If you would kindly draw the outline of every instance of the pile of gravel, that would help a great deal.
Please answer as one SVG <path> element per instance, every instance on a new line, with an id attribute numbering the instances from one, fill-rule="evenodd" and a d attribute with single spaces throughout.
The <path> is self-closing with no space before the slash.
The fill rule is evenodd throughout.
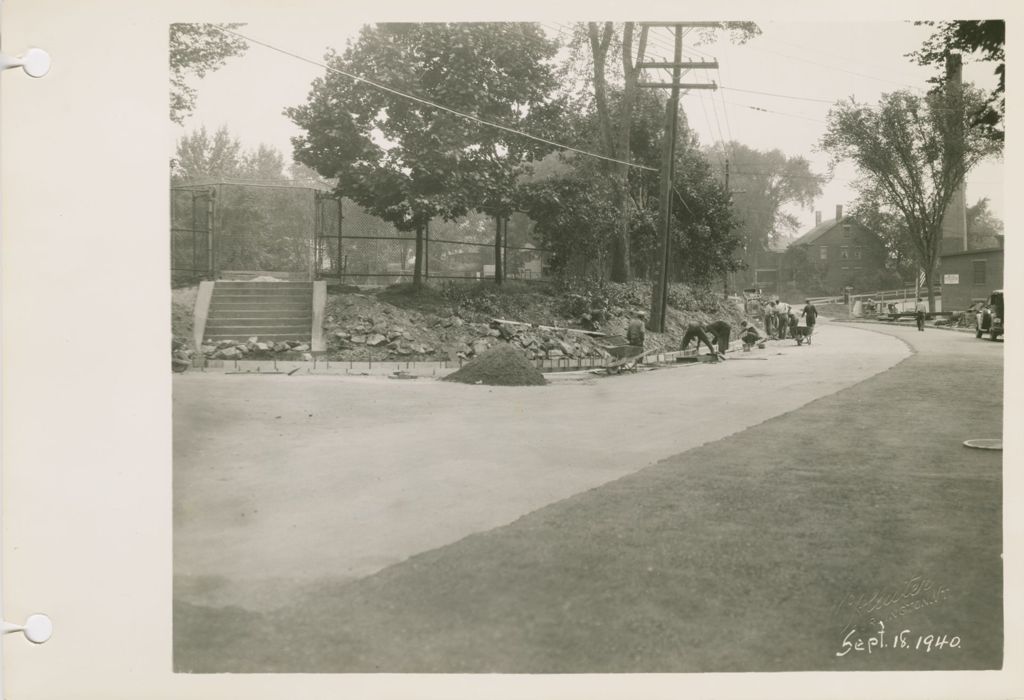
<path id="1" fill-rule="evenodd" d="M 528 360 L 522 350 L 509 344 L 501 343 L 483 353 L 456 371 L 444 377 L 444 381 L 451 381 L 469 384 L 479 384 L 497 386 L 522 386 L 545 385 L 546 381 L 541 371 Z"/>

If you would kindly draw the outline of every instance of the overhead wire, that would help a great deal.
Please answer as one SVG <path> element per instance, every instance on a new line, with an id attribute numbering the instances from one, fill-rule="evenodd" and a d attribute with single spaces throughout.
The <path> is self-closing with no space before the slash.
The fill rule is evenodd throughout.
<path id="1" fill-rule="evenodd" d="M 446 106 L 400 91 L 378 82 L 334 67 L 256 39 L 224 27 L 213 25 L 219 31 L 233 35 L 257 45 L 290 57 L 319 67 L 358 82 L 361 82 L 377 89 L 409 100 L 468 120 L 558 148 L 626 166 L 656 172 L 656 168 L 634 163 L 595 153 L 540 137 L 508 126 L 482 119 L 474 115 L 464 113 Z"/>
<path id="2" fill-rule="evenodd" d="M 818 54 L 823 56 L 827 56 L 831 59 L 840 59 L 844 61 L 852 62 L 883 70 L 891 70 L 893 66 L 883 66 L 877 63 L 873 63 L 869 61 L 865 61 L 863 57 L 853 57 L 841 54 L 836 54 L 831 51 L 827 52 L 791 42 L 782 41 L 774 37 L 767 40 L 772 43 Z"/>
<path id="3" fill-rule="evenodd" d="M 751 94 L 755 94 L 795 100 L 829 104 L 834 104 L 835 100 L 789 95 L 777 93 L 737 88 L 729 87 L 723 85 L 719 85 L 719 89 Z"/>
<path id="4" fill-rule="evenodd" d="M 921 91 L 921 88 L 904 82 L 887 79 L 856 71 L 846 69 L 826 64 L 810 59 L 789 55 L 751 43 L 748 48 L 769 53 L 785 58 L 814 65 L 828 69 L 860 77 L 902 86 Z"/>
<path id="5" fill-rule="evenodd" d="M 809 117 L 773 110 L 753 105 L 731 102 L 727 103 L 735 106 L 744 107 L 755 111 L 783 116 L 810 121 L 823 124 L 827 123 L 826 121 Z"/>

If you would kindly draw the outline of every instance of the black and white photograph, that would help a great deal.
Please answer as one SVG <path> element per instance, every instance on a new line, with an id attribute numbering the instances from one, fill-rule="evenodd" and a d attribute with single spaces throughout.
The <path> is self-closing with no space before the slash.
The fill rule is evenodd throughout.
<path id="1" fill-rule="evenodd" d="M 1024 7 L 1005 0 L 812 3 L 801 0 L 731 0 L 713 5 L 520 2 L 506 7 L 454 0 L 341 3 L 330 0 L 1 0 L 0 34 L 0 696 L 21 700 L 396 699 L 1002 700 L 1024 696 L 1024 473 L 1021 469 L 1024 371 L 1005 305 L 1020 296 L 1020 213 L 1011 201 L 1023 182 L 1019 76 L 1012 69 Z"/>
<path id="2" fill-rule="evenodd" d="M 169 26 L 173 437 L 173 665 L 177 673 L 685 673 L 774 671 L 997 670 L 1003 666 L 1002 478 L 1005 63 L 1003 19 L 801 22 L 689 21 L 682 11 L 661 21 L 378 22 L 343 27 L 303 22 L 176 23 Z"/>

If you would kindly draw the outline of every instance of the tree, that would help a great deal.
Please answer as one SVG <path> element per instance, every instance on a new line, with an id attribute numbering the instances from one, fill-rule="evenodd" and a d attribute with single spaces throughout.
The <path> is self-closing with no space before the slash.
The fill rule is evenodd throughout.
<path id="1" fill-rule="evenodd" d="M 986 102 L 980 92 L 968 86 L 959 88 L 950 85 L 943 93 L 933 92 L 923 97 L 904 91 L 883 95 L 876 108 L 849 100 L 835 105 L 829 114 L 826 134 L 821 138 L 821 147 L 830 154 L 834 162 L 849 160 L 858 167 L 862 177 L 855 184 L 862 197 L 883 202 L 900 213 L 905 220 L 916 258 L 926 277 L 930 309 L 934 310 L 933 278 L 939 251 L 942 220 L 951 198 L 970 170 L 985 158 L 999 151 L 999 144 L 991 139 L 987 129 L 970 118 Z"/>
<path id="2" fill-rule="evenodd" d="M 603 272 L 604 262 L 608 257 L 615 228 L 614 185 L 593 160 L 573 154 L 569 154 L 560 160 L 568 167 L 556 169 L 549 167 L 548 173 L 535 177 L 524 177 L 520 185 L 517 206 L 535 222 L 534 233 L 542 247 L 550 251 L 549 265 L 555 273 L 564 276 L 598 276 Z"/>
<path id="3" fill-rule="evenodd" d="M 170 25 L 169 34 L 170 78 L 170 119 L 180 125 L 195 107 L 196 90 L 186 83 L 190 75 L 200 78 L 224 66 L 228 58 L 243 55 L 248 47 L 247 42 L 239 37 L 226 33 L 220 29 L 236 29 L 245 25 L 236 23 L 228 24 L 175 23 Z"/>
<path id="4" fill-rule="evenodd" d="M 606 168 L 597 160 L 571 153 L 558 157 L 550 156 L 532 167 L 530 175 L 522 177 L 520 206 L 536 223 L 535 229 L 545 247 L 554 251 L 552 266 L 563 274 L 603 275 L 613 256 L 618 229 L 618 182 L 608 177 Z M 677 189 L 672 227 L 674 253 L 670 266 L 671 277 L 703 285 L 724 271 L 736 268 L 735 250 L 739 242 L 734 233 L 736 225 L 724 186 L 714 178 L 709 164 L 700 151 L 695 135 L 688 130 L 685 115 L 680 114 L 678 129 L 680 145 L 676 153 Z M 628 177 L 630 268 L 642 278 L 656 271 L 655 256 L 660 233 L 658 229 L 658 173 L 633 168 Z M 658 93 L 646 92 L 636 98 L 630 136 L 635 163 L 657 165 L 661 156 L 661 144 L 665 133 L 664 100 Z M 565 128 L 583 134 L 598 120 L 595 109 L 588 113 L 565 116 Z M 610 91 L 608 99 L 613 106 L 619 98 L 619 91 Z"/>
<path id="5" fill-rule="evenodd" d="M 800 219 L 785 210 L 787 206 L 812 207 L 816 197 L 820 196 L 826 178 L 811 171 L 809 160 L 801 156 L 788 156 L 778 149 L 763 152 L 740 143 L 733 142 L 708 150 L 708 158 L 723 164 L 729 159 L 730 173 L 730 189 L 734 190 L 733 205 L 740 223 L 738 234 L 742 244 L 744 265 L 755 269 L 759 260 L 786 236 L 798 232 Z"/>
<path id="6" fill-rule="evenodd" d="M 968 237 L 968 249 L 994 248 L 998 246 L 998 236 L 1003 235 L 1004 227 L 1002 221 L 993 214 L 989 208 L 989 198 L 981 198 L 974 205 L 967 207 L 966 213 Z"/>
<path id="7" fill-rule="evenodd" d="M 226 126 L 221 126 L 211 137 L 204 125 L 198 129 L 184 135 L 178 140 L 175 158 L 172 162 L 172 180 L 177 181 L 185 181 L 203 178 L 238 177 L 240 173 L 242 156 L 241 142 L 230 134 Z"/>
<path id="8" fill-rule="evenodd" d="M 717 180 L 695 134 L 690 130 L 685 113 L 679 112 L 678 117 L 672 228 L 672 252 L 669 269 L 672 278 L 703 285 L 720 275 L 737 267 L 735 252 L 741 242 L 735 232 L 740 222 L 735 218 L 725 185 Z M 658 225 L 660 172 L 633 169 L 629 177 L 631 266 L 643 277 L 655 277 L 660 234 Z M 653 166 L 660 164 L 666 130 L 665 99 L 659 93 L 648 91 L 637 96 L 632 119 L 631 138 L 635 162 Z"/>
<path id="9" fill-rule="evenodd" d="M 532 151 L 509 133 L 347 77 L 336 71 L 363 76 L 393 89 L 481 119 L 513 127 L 525 122 L 532 109 L 542 107 L 554 85 L 549 63 L 556 49 L 537 25 L 522 23 L 430 23 L 426 24 L 383 24 L 366 27 L 342 55 L 328 53 L 327 64 L 333 69 L 314 81 L 307 103 L 285 111 L 303 133 L 292 139 L 296 160 L 313 168 L 323 177 L 338 179 L 337 189 L 401 231 L 416 231 L 415 285 L 422 284 L 423 228 L 436 216 L 450 221 L 480 207 L 498 211 L 509 202 L 515 184 L 510 164 Z"/>
<path id="10" fill-rule="evenodd" d="M 676 201 L 673 206 L 674 226 L 674 240 L 672 266 L 679 280 L 706 286 L 726 273 L 739 269 L 741 264 L 734 254 L 741 245 L 741 240 L 736 231 L 740 224 L 734 213 L 729 194 L 723 185 L 713 177 L 710 165 L 697 148 L 695 141 L 690 148 L 683 148 L 677 159 L 676 172 Z"/>
<path id="11" fill-rule="evenodd" d="M 284 173 L 284 156 L 275 148 L 261 143 L 255 150 L 245 150 L 239 139 L 231 135 L 226 125 L 221 127 L 211 136 L 204 126 L 181 137 L 177 143 L 176 156 L 172 161 L 172 182 L 180 182 L 204 180 L 243 179 L 278 181 L 287 179 Z"/>
<path id="12" fill-rule="evenodd" d="M 623 23 L 619 34 L 613 22 L 589 22 L 586 26 L 586 38 L 591 50 L 592 84 L 599 129 L 602 154 L 621 162 L 615 163 L 606 162 L 605 169 L 614 176 L 617 186 L 618 226 L 613 240 L 610 277 L 614 281 L 628 281 L 631 277 L 629 242 L 631 198 L 629 192 L 630 165 L 623 164 L 631 162 L 631 140 L 633 112 L 639 90 L 638 85 L 646 52 L 649 30 L 647 26 L 631 22 Z M 741 42 L 761 32 L 756 24 L 748 22 L 724 22 L 719 27 L 731 31 L 735 39 Z M 608 97 L 611 84 L 621 82 L 621 96 L 614 108 Z M 713 37 L 714 31 L 704 31 L 703 37 L 705 41 Z M 622 64 L 612 68 L 616 54 Z M 582 33 L 577 31 L 577 42 Z"/>
<path id="13" fill-rule="evenodd" d="M 172 185 L 214 185 L 235 180 L 255 180 L 272 183 L 279 182 L 282 187 L 216 187 L 216 222 L 218 241 L 217 263 L 224 269 L 306 270 L 309 262 L 309 233 L 314 224 L 309 191 L 288 186 L 288 177 L 284 171 L 284 156 L 275 148 L 262 144 L 248 150 L 224 125 L 211 135 L 204 126 L 182 136 L 177 143 L 176 157 L 172 162 Z"/>
<path id="14" fill-rule="evenodd" d="M 939 22 L 925 21 L 916 24 L 936 27 L 936 31 L 928 38 L 920 49 L 908 55 L 916 60 L 919 65 L 929 65 L 938 69 L 937 75 L 930 80 L 940 92 L 945 82 L 946 57 L 954 53 L 960 53 L 970 57 L 977 57 L 981 62 L 995 63 L 994 72 L 997 78 L 997 85 L 970 116 L 971 124 L 985 129 L 992 139 L 1002 142 L 1004 135 L 1002 127 L 1005 113 L 1005 20 L 965 21 L 960 20 Z"/>
<path id="15" fill-rule="evenodd" d="M 241 165 L 242 177 L 254 180 L 267 180 L 271 181 L 287 179 L 285 172 L 285 160 L 283 154 L 276 148 L 260 143 L 257 148 L 244 154 Z"/>
<path id="16" fill-rule="evenodd" d="M 906 221 L 899 211 L 881 201 L 861 196 L 850 209 L 849 216 L 877 234 L 886 250 L 888 261 L 888 266 L 899 279 L 901 284 L 912 283 L 917 278 L 919 269 L 917 265 L 913 242 Z"/>

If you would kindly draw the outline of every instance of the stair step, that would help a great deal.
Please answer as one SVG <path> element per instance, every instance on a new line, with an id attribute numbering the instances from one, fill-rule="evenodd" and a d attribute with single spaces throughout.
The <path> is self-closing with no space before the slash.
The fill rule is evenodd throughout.
<path id="1" fill-rule="evenodd" d="M 286 319 L 294 321 L 312 321 L 312 312 L 307 309 L 297 312 L 290 310 L 266 310 L 262 309 L 245 311 L 228 309 L 221 309 L 208 313 L 208 321 L 238 319 L 250 320 L 263 319 Z"/>
<path id="2" fill-rule="evenodd" d="M 229 309 L 237 310 L 244 309 L 250 309 L 254 311 L 265 310 L 287 309 L 304 310 L 311 310 L 311 302 L 284 300 L 277 299 L 253 302 L 253 301 L 228 300 L 212 299 L 210 306 L 210 310 Z"/>
<path id="3" fill-rule="evenodd" d="M 220 319 L 208 320 L 207 328 L 242 327 L 280 327 L 311 328 L 311 319 L 276 318 L 264 319 L 241 318 L 243 319 Z"/>
<path id="4" fill-rule="evenodd" d="M 292 281 L 270 282 L 236 281 L 234 280 L 217 280 L 214 288 L 281 288 L 285 289 L 290 288 L 312 288 L 313 283 L 308 281 Z"/>
<path id="5" fill-rule="evenodd" d="M 219 333 L 240 333 L 253 331 L 249 335 L 255 335 L 256 330 L 277 333 L 310 333 L 311 328 L 309 323 L 262 323 L 236 322 L 209 324 L 206 331 L 215 331 Z"/>
<path id="6" fill-rule="evenodd" d="M 265 333 L 258 336 L 260 343 L 275 343 L 279 341 L 288 340 L 301 341 L 305 343 L 309 342 L 311 336 L 307 334 L 304 336 L 291 333 L 273 334 L 269 333 Z M 244 337 L 211 333 L 206 335 L 206 340 L 214 342 L 218 342 L 224 340 L 229 340 L 238 341 L 240 345 L 246 343 L 254 334 Z"/>
<path id="7" fill-rule="evenodd" d="M 256 277 L 271 277 L 283 280 L 302 282 L 309 283 L 309 272 L 283 271 L 236 271 L 222 270 L 220 273 L 221 278 L 217 282 L 226 281 L 250 281 Z M 272 282 L 258 282 L 262 284 L 274 283 Z"/>
<path id="8" fill-rule="evenodd" d="M 291 286 L 283 287 L 267 285 L 263 285 L 252 287 L 222 287 L 220 283 L 214 286 L 213 294 L 219 294 L 246 295 L 252 294 L 261 295 L 280 295 L 300 294 L 312 295 L 312 288 L 308 286 Z"/>
<path id="9" fill-rule="evenodd" d="M 312 294 L 307 292 L 299 293 L 277 294 L 253 293 L 214 293 L 210 299 L 214 301 L 218 300 L 227 301 L 252 301 L 255 303 L 262 301 L 286 301 L 312 303 Z"/>
<path id="10" fill-rule="evenodd" d="M 241 297 L 241 298 L 266 296 L 267 297 L 299 297 L 312 298 L 312 290 L 307 288 L 300 288 L 273 290 L 269 290 L 264 288 L 250 289 L 222 289 L 214 288 L 213 297 Z"/>

